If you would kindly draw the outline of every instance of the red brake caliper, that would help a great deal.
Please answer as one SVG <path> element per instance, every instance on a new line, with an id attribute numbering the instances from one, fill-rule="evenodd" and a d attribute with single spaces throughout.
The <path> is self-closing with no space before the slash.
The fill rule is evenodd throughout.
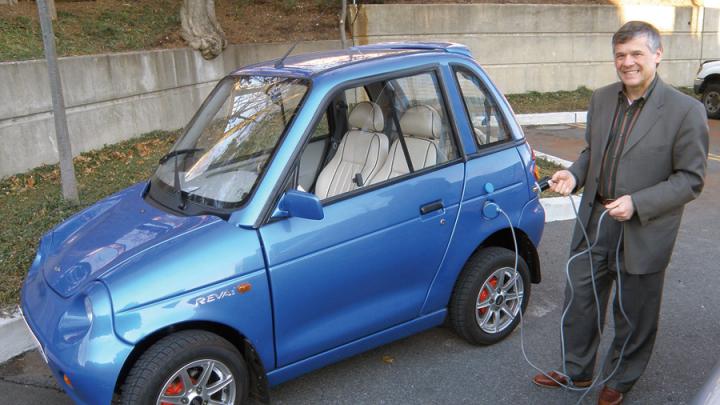
<path id="1" fill-rule="evenodd" d="M 168 396 L 175 396 L 182 393 L 184 390 L 184 386 L 182 382 L 181 378 L 178 377 L 169 385 L 164 394 Z M 172 405 L 172 404 L 165 402 L 161 402 L 161 405 Z"/>
<path id="2" fill-rule="evenodd" d="M 181 394 L 184 390 L 184 385 L 181 378 L 178 377 L 169 385 L 164 394 L 168 396 L 175 396 Z M 161 405 L 172 405 L 171 403 L 165 402 L 161 402 Z M 191 382 L 194 384 L 196 383 L 196 379 L 191 378 Z"/>
<path id="3" fill-rule="evenodd" d="M 490 295 L 490 293 L 486 286 L 481 292 L 479 296 L 479 302 L 484 302 Z M 490 285 L 494 288 L 496 288 L 498 281 L 496 277 L 494 277 L 489 280 Z M 488 308 L 484 307 L 479 309 L 479 314 L 483 315 L 487 312 Z"/>

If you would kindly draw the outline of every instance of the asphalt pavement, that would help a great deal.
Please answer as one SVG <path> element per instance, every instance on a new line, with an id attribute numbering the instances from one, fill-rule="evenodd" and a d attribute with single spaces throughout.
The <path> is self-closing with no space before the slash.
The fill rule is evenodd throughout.
<path id="1" fill-rule="evenodd" d="M 528 404 L 576 404 L 580 394 L 536 387 L 529 381 L 536 372 L 525 360 L 521 351 L 521 336 L 529 359 L 544 371 L 560 367 L 559 327 L 564 284 L 564 268 L 568 253 L 572 221 L 547 223 L 540 249 L 544 282 L 533 286 L 523 328 L 496 345 L 485 347 L 470 346 L 448 328 L 441 327 L 389 344 L 311 373 L 273 388 L 270 393 L 273 404 L 492 404 L 499 403 Z M 718 284 L 720 225 L 717 202 L 720 197 L 720 121 L 711 121 L 711 152 L 705 190 L 699 199 L 688 205 L 670 266 L 667 271 L 659 331 L 653 356 L 643 377 L 626 398 L 626 404 L 683 404 L 689 402 L 720 357 L 720 321 Z M 31 351 L 0 366 L 0 403 L 27 404 L 72 404 L 49 376 L 49 372 L 36 351 Z M 542 152 L 572 161 L 582 147 L 582 124 L 525 127 L 527 137 L 532 146 Z M 598 389 L 591 393 L 582 403 L 596 404 Z M 604 348 L 612 331 L 612 321 L 607 328 L 603 344 Z"/>

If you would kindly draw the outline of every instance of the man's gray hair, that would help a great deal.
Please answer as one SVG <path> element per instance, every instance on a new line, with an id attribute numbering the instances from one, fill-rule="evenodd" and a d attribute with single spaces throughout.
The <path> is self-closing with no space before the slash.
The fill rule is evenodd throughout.
<path id="1" fill-rule="evenodd" d="M 655 52 L 659 49 L 662 49 L 662 45 L 659 31 L 652 25 L 643 21 L 629 21 L 620 28 L 612 37 L 612 46 L 614 51 L 616 45 L 625 43 L 639 36 L 645 36 L 647 39 L 647 44 L 651 52 Z"/>

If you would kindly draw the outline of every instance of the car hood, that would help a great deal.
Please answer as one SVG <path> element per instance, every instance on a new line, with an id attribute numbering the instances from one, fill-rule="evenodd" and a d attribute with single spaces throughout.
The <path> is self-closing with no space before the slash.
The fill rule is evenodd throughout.
<path id="1" fill-rule="evenodd" d="M 146 203 L 141 196 L 147 183 L 140 183 L 99 202 L 72 217 L 54 229 L 50 236 L 51 244 L 43 270 L 45 279 L 50 287 L 63 297 L 68 297 L 79 291 L 91 281 L 99 278 L 130 259 L 143 253 L 168 240 L 222 220 L 212 216 L 181 217 L 164 212 Z"/>

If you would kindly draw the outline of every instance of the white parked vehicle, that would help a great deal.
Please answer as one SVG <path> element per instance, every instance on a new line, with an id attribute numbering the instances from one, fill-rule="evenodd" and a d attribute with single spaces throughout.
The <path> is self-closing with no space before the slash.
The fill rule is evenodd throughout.
<path id="1" fill-rule="evenodd" d="M 720 119 L 720 60 L 707 60 L 701 63 L 694 82 L 694 93 L 702 95 L 702 100 L 709 118 Z"/>

